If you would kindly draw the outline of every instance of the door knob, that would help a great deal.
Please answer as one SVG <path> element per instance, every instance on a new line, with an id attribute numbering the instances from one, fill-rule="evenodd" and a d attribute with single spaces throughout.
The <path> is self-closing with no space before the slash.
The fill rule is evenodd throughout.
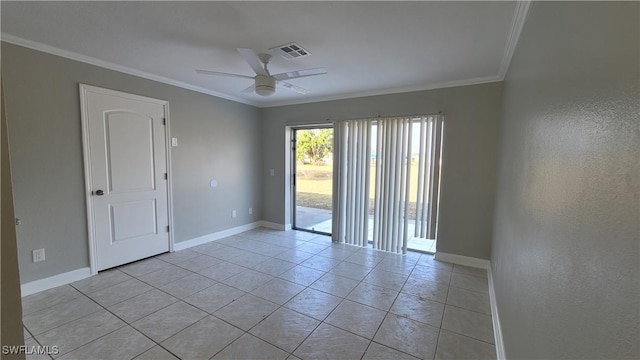
<path id="1" fill-rule="evenodd" d="M 100 196 L 104 195 L 104 191 L 102 190 L 96 190 L 95 193 L 95 195 Z"/>

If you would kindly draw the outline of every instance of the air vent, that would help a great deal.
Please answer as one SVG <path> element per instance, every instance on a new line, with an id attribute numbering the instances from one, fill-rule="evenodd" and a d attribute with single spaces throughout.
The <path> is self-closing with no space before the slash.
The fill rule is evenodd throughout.
<path id="1" fill-rule="evenodd" d="M 288 60 L 296 59 L 304 57 L 311 55 L 311 53 L 295 42 L 287 44 L 272 48 L 270 50 L 280 55 L 284 58 Z"/>

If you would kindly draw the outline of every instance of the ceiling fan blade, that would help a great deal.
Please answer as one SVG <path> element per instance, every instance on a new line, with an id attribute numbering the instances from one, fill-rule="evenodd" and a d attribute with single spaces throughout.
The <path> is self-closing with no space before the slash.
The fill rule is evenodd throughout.
<path id="1" fill-rule="evenodd" d="M 255 84 L 253 84 L 243 90 L 241 91 L 244 93 L 251 93 L 255 91 Z"/>
<path id="2" fill-rule="evenodd" d="M 297 92 L 301 94 L 306 94 L 310 93 L 310 91 L 301 87 L 282 81 L 278 81 L 277 84 L 281 86 L 289 89 L 293 91 Z"/>
<path id="3" fill-rule="evenodd" d="M 246 48 L 237 48 L 237 50 L 244 60 L 249 64 L 256 74 L 261 75 L 268 75 L 264 68 L 263 64 L 253 50 Z"/>
<path id="4" fill-rule="evenodd" d="M 314 68 L 312 69 L 308 69 L 288 72 L 272 75 L 276 80 L 286 80 L 304 77 L 320 75 L 327 74 L 327 70 L 324 68 Z"/>
<path id="5" fill-rule="evenodd" d="M 200 74 L 211 75 L 215 75 L 231 77 L 242 78 L 250 79 L 254 79 L 254 77 L 244 75 L 228 73 L 213 71 L 196 69 L 196 73 Z"/>

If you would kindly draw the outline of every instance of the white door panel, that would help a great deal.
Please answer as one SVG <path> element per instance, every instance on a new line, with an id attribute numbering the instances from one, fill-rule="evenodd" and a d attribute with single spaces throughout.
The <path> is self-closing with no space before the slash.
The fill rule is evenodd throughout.
<path id="1" fill-rule="evenodd" d="M 169 251 L 167 195 L 165 127 L 163 123 L 166 108 L 162 103 L 145 101 L 141 99 L 89 91 L 85 91 L 84 99 L 85 105 L 90 173 L 92 221 L 97 270 L 101 270 Z"/>

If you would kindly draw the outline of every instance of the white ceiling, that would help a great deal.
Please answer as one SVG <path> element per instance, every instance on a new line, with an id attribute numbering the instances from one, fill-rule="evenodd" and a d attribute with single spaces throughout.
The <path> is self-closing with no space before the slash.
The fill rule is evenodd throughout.
<path id="1" fill-rule="evenodd" d="M 428 89 L 502 80 L 526 13 L 518 2 L 323 2 L 90 2 L 1 2 L 1 27 L 3 40 L 69 57 L 261 107 Z M 244 47 L 260 52 L 290 42 L 297 42 L 313 54 L 303 59 L 287 60 L 275 55 L 269 66 L 272 73 L 325 66 L 329 75 L 290 80 L 294 84 L 309 89 L 312 93 L 303 95 L 281 88 L 271 98 L 241 92 L 252 80 L 209 76 L 196 74 L 193 69 L 203 69 L 254 76 L 253 72 L 234 49 Z"/>

